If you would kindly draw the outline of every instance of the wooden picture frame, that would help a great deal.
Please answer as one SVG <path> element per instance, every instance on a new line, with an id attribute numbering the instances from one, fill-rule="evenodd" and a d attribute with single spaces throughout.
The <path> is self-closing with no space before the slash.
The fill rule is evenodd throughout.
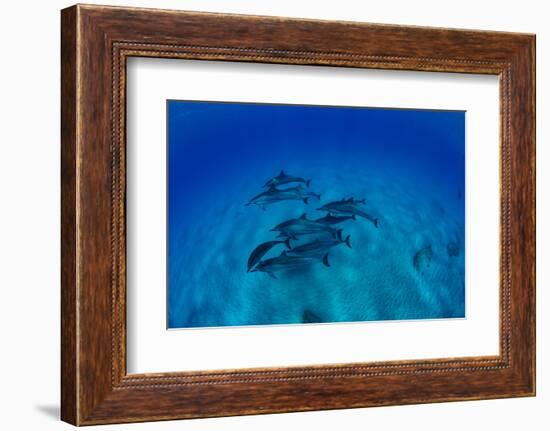
<path id="1" fill-rule="evenodd" d="M 414 27 L 110 7 L 77 5 L 62 11 L 61 41 L 62 173 L 62 232 L 61 419 L 75 425 L 82 425 L 361 407 L 526 396 L 535 395 L 535 35 Z M 125 64 L 130 56 L 331 66 L 383 69 L 491 74 L 500 76 L 501 161 L 500 276 L 500 354 L 495 356 L 257 369 L 127 375 L 126 368 L 125 154 Z"/>

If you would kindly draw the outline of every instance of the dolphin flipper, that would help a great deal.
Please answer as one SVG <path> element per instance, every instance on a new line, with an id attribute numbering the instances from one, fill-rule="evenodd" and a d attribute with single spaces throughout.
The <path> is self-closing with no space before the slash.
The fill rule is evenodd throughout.
<path id="1" fill-rule="evenodd" d="M 308 199 L 310 198 L 306 197 L 304 199 L 303 197 L 303 201 L 307 206 L 308 202 Z"/>
<path id="2" fill-rule="evenodd" d="M 290 242 L 290 237 L 286 237 L 288 238 L 284 241 L 286 247 L 288 248 L 286 249 L 290 249 L 292 248 Z"/>
<path id="3" fill-rule="evenodd" d="M 330 267 L 330 264 L 328 258 L 328 253 L 323 256 L 323 263 L 326 267 Z"/>
<path id="4" fill-rule="evenodd" d="M 350 235 L 348 235 L 345 240 L 346 245 L 350 248 L 352 248 L 350 241 Z"/>

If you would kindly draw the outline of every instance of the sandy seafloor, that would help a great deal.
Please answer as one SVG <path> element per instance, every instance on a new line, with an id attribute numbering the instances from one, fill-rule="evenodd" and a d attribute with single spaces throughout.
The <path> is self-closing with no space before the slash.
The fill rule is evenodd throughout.
<path id="1" fill-rule="evenodd" d="M 168 328 L 371 321 L 465 317 L 464 199 L 464 114 L 460 112 L 417 111 L 213 104 L 169 102 Z M 362 218 L 339 225 L 351 239 L 352 248 L 341 245 L 330 250 L 330 269 L 318 262 L 302 269 L 278 274 L 276 280 L 261 272 L 246 273 L 247 258 L 255 246 L 276 236 L 270 229 L 282 221 L 307 213 L 309 218 L 322 217 L 325 213 L 315 210 L 324 203 L 346 197 L 365 198 L 364 210 L 379 219 L 379 228 Z M 291 174 L 311 179 L 310 189 L 321 194 L 321 201 L 276 203 L 264 210 L 244 203 L 262 190 L 263 183 L 282 169 Z M 430 246 L 432 253 L 426 253 L 414 263 L 416 253 Z M 276 246 L 265 258 L 279 255 L 284 247 Z"/>

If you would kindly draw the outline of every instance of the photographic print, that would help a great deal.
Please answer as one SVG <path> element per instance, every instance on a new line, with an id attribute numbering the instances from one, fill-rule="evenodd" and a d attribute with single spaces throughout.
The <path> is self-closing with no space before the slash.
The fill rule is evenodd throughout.
<path id="1" fill-rule="evenodd" d="M 465 314 L 465 111 L 455 111 L 168 100 L 167 105 L 168 184 L 167 257 L 167 324 L 169 329 L 186 328 L 463 318 Z"/>

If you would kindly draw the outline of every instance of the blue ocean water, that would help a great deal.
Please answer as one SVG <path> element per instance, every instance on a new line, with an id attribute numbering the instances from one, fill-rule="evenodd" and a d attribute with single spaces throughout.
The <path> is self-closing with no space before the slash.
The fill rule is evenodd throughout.
<path id="1" fill-rule="evenodd" d="M 465 113 L 460 111 L 450 111 L 173 101 L 168 101 L 168 328 L 175 328 L 448 318 L 465 317 Z M 318 260 L 297 269 L 276 273 L 276 279 L 263 272 L 246 272 L 249 254 L 258 244 L 275 239 L 276 233 L 269 230 L 283 221 L 305 215 L 311 220 L 327 214 L 316 209 L 329 202 L 350 197 L 367 200 L 360 208 L 378 220 L 378 227 L 364 218 L 342 222 L 343 236 L 350 235 L 351 249 L 341 244 L 329 250 L 330 268 Z M 265 208 L 244 205 L 254 196 L 267 189 L 261 186 L 281 172 L 312 180 L 307 190 L 321 194 L 320 200 L 278 202 Z M 286 247 L 277 244 L 263 259 L 279 256 Z M 292 246 L 309 241 L 301 236 Z"/>

